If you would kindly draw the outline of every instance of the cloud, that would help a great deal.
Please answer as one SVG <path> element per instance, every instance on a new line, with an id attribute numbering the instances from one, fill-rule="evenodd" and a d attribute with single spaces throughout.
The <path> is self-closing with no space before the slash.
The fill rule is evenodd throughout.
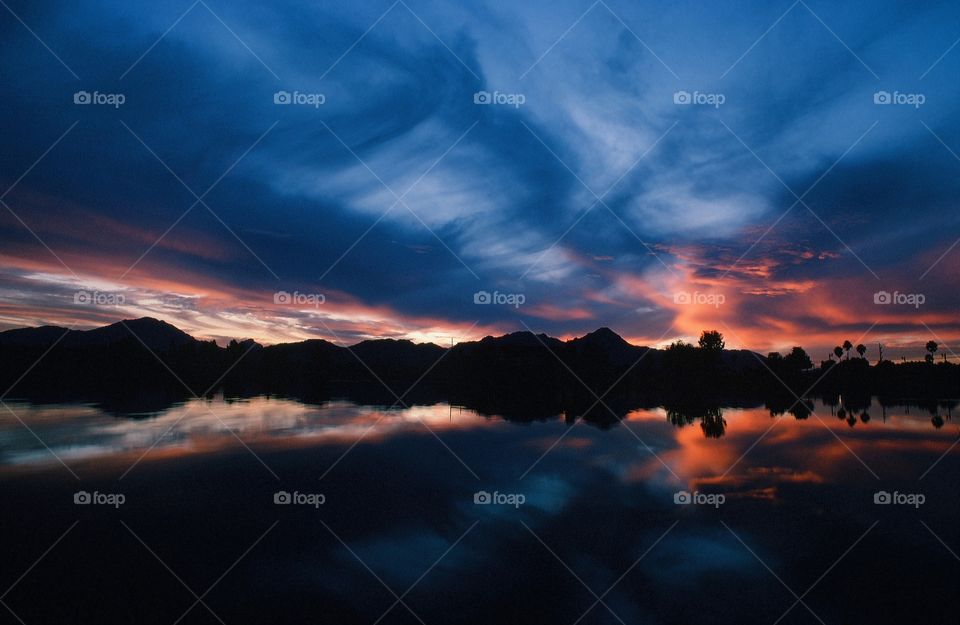
<path id="1" fill-rule="evenodd" d="M 229 298 L 278 290 L 339 293 L 362 318 L 351 333 L 423 336 L 479 325 L 507 332 L 530 322 L 546 332 L 568 336 L 606 324 L 636 339 L 683 336 L 723 323 L 757 346 L 827 339 L 879 315 L 862 301 L 878 288 L 924 289 L 927 316 L 884 310 L 878 327 L 895 339 L 920 338 L 924 322 L 952 341 L 960 330 L 944 318 L 955 306 L 956 253 L 944 255 L 954 241 L 960 143 L 953 54 L 918 79 L 953 41 L 943 27 L 957 11 L 947 3 L 917 9 L 896 3 L 861 18 L 865 5 L 816 9 L 864 63 L 799 6 L 731 69 L 732 65 L 778 15 L 761 12 L 729 20 L 731 36 L 718 40 L 714 26 L 723 9 L 711 6 L 691 15 L 688 7 L 597 6 L 558 41 L 583 8 L 565 2 L 548 11 L 536 6 L 395 7 L 378 22 L 384 8 L 285 1 L 267 6 L 248 3 L 198 5 L 160 39 L 187 7 L 88 4 L 79 12 L 63 3 L 15 3 L 15 9 L 81 78 L 77 79 L 15 21 L 4 22 L 0 56 L 11 71 L 2 92 L 7 113 L 0 122 L 8 147 L 0 157 L 5 188 L 27 173 L 3 199 L 18 216 L 0 210 L 0 243 L 15 270 L 6 273 L 5 324 L 17 325 L 72 316 L 23 277 L 25 270 L 103 280 L 148 292 L 163 277 L 188 297 L 215 290 L 218 321 L 193 326 L 220 335 L 249 328 L 242 313 L 269 325 L 271 307 Z M 695 312 L 673 305 L 672 292 L 723 290 L 726 307 Z M 481 289 L 525 294 L 527 309 L 473 306 L 472 294 Z M 877 89 L 924 92 L 924 107 L 876 106 L 872 96 Z M 125 94 L 121 108 L 75 105 L 72 94 L 79 90 Z M 724 95 L 719 107 L 674 104 L 678 90 Z M 323 105 L 275 105 L 274 92 L 323 93 Z M 520 106 L 473 103 L 479 90 L 524 95 Z M 279 320 L 260 336 L 286 336 L 289 320 Z M 83 324 L 110 318 L 107 312 L 75 316 Z M 65 262 L 67 269 L 19 222 L 20 218 Z M 31 170 L 31 165 L 76 121 L 76 125 Z M 322 327 L 303 321 L 302 332 L 324 334 Z"/>

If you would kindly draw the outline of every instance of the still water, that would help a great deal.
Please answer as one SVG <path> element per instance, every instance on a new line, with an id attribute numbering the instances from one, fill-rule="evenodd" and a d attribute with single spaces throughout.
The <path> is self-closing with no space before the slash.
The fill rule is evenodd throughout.
<path id="1" fill-rule="evenodd" d="M 960 603 L 960 470 L 957 421 L 948 403 L 928 408 L 873 405 L 850 416 L 817 401 L 810 416 L 774 415 L 767 408 L 639 409 L 602 428 L 566 415 L 530 422 L 510 421 L 443 404 L 392 410 L 338 401 L 315 405 L 283 398 L 218 399 L 183 402 L 151 413 L 115 416 L 94 405 L 36 405 L 10 401 L 0 422 L 0 466 L 3 620 L 15 623 L 193 623 L 765 623 L 955 623 Z"/>

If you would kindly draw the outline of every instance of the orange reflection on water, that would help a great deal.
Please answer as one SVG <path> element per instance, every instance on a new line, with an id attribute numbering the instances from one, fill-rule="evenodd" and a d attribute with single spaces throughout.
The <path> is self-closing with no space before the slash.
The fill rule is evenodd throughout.
<path id="1" fill-rule="evenodd" d="M 524 427 L 446 404 L 391 410 L 336 400 L 317 406 L 283 398 L 258 397 L 240 400 L 193 400 L 138 418 L 110 416 L 93 405 L 34 405 L 14 403 L 10 406 L 29 429 L 11 417 L 0 422 L 0 474 L 57 467 L 59 460 L 72 468 L 91 471 L 221 452 L 247 447 L 256 451 L 331 445 L 349 448 L 356 444 L 378 444 L 402 436 L 441 436 L 445 432 L 498 428 L 498 444 L 517 444 L 511 455 L 532 454 L 526 466 L 543 457 L 607 467 L 626 482 L 647 482 L 692 490 L 722 490 L 734 496 L 775 499 L 780 485 L 833 482 L 852 475 L 870 477 L 871 472 L 912 476 L 927 468 L 915 466 L 917 457 L 933 459 L 947 450 L 957 435 L 956 423 L 947 415 L 946 426 L 934 430 L 929 416 L 919 410 L 889 409 L 867 423 L 857 420 L 854 427 L 832 415 L 830 408 L 818 403 L 809 419 L 797 419 L 788 414 L 773 417 L 766 408 L 701 410 L 692 417 L 676 409 L 642 409 L 629 412 L 620 424 L 603 429 L 578 421 L 565 424 L 563 416 Z"/>
<path id="2" fill-rule="evenodd" d="M 724 491 L 742 497 L 776 498 L 778 487 L 783 484 L 836 482 L 857 473 L 871 480 L 878 474 L 919 477 L 939 455 L 945 453 L 957 435 L 956 423 L 948 419 L 949 427 L 935 430 L 928 415 L 914 407 L 911 415 L 902 407 L 885 410 L 885 420 L 856 421 L 853 427 L 833 415 L 829 407 L 818 402 L 812 415 L 806 419 L 797 419 L 789 414 L 772 416 L 767 408 L 722 409 L 725 430 L 719 438 L 708 437 L 696 421 L 681 427 L 672 425 L 665 409 L 640 410 L 629 413 L 624 421 L 653 428 L 659 422 L 662 428 L 674 428 L 670 436 L 673 443 L 632 464 L 625 473 L 627 481 L 657 480 L 688 490 Z"/>

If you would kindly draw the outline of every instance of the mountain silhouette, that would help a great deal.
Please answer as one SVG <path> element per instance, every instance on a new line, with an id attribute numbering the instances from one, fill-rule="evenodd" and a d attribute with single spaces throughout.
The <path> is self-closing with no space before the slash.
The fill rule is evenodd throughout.
<path id="1" fill-rule="evenodd" d="M 910 363 L 898 365 L 885 361 L 872 368 L 864 359 L 826 363 L 819 369 L 784 369 L 782 364 L 746 350 L 707 349 L 679 343 L 664 349 L 633 345 L 606 326 L 570 341 L 525 331 L 448 346 L 393 339 L 367 340 L 345 347 L 320 339 L 264 346 L 250 340 L 232 341 L 225 347 L 194 338 L 167 322 L 143 317 L 85 331 L 48 326 L 0 332 L 0 383 L 12 396 L 54 401 L 84 398 L 128 404 L 132 396 L 162 401 L 220 391 L 238 395 L 261 393 L 293 396 L 310 401 L 342 396 L 363 403 L 404 406 L 414 402 L 449 401 L 492 413 L 544 417 L 561 412 L 579 412 L 599 422 L 639 405 L 740 405 L 765 399 L 789 409 L 795 402 L 786 385 L 799 393 L 819 383 L 818 392 L 849 398 L 898 393 L 905 398 L 960 396 L 960 367 L 949 364 Z"/>
<path id="2" fill-rule="evenodd" d="M 43 347 L 57 343 L 66 347 L 81 348 L 106 348 L 131 339 L 138 339 L 153 351 L 166 351 L 200 342 L 188 334 L 164 321 L 147 317 L 123 321 L 106 326 L 84 331 L 52 326 L 18 329 L 0 332 L 0 346 Z"/>

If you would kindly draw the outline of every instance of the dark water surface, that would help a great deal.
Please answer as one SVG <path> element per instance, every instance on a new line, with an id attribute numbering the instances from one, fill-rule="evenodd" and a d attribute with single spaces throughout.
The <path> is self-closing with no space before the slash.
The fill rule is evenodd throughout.
<path id="1" fill-rule="evenodd" d="M 687 412 L 638 409 L 607 429 L 563 417 L 519 424 L 440 404 L 388 411 L 339 401 L 318 406 L 263 397 L 240 401 L 193 401 L 133 418 L 108 415 L 92 405 L 33 405 L 13 402 L 0 421 L 1 622 L 44 623 L 535 623 L 683 623 L 897 623 L 958 623 L 960 602 L 960 427 L 947 408 L 872 407 L 848 420 L 819 402 L 808 419 L 772 415 L 765 407 Z M 102 503 L 76 504 L 81 490 Z M 279 491 L 300 502 L 275 504 Z M 481 490 L 498 501 L 475 504 Z M 679 504 L 687 493 L 702 503 Z"/>

